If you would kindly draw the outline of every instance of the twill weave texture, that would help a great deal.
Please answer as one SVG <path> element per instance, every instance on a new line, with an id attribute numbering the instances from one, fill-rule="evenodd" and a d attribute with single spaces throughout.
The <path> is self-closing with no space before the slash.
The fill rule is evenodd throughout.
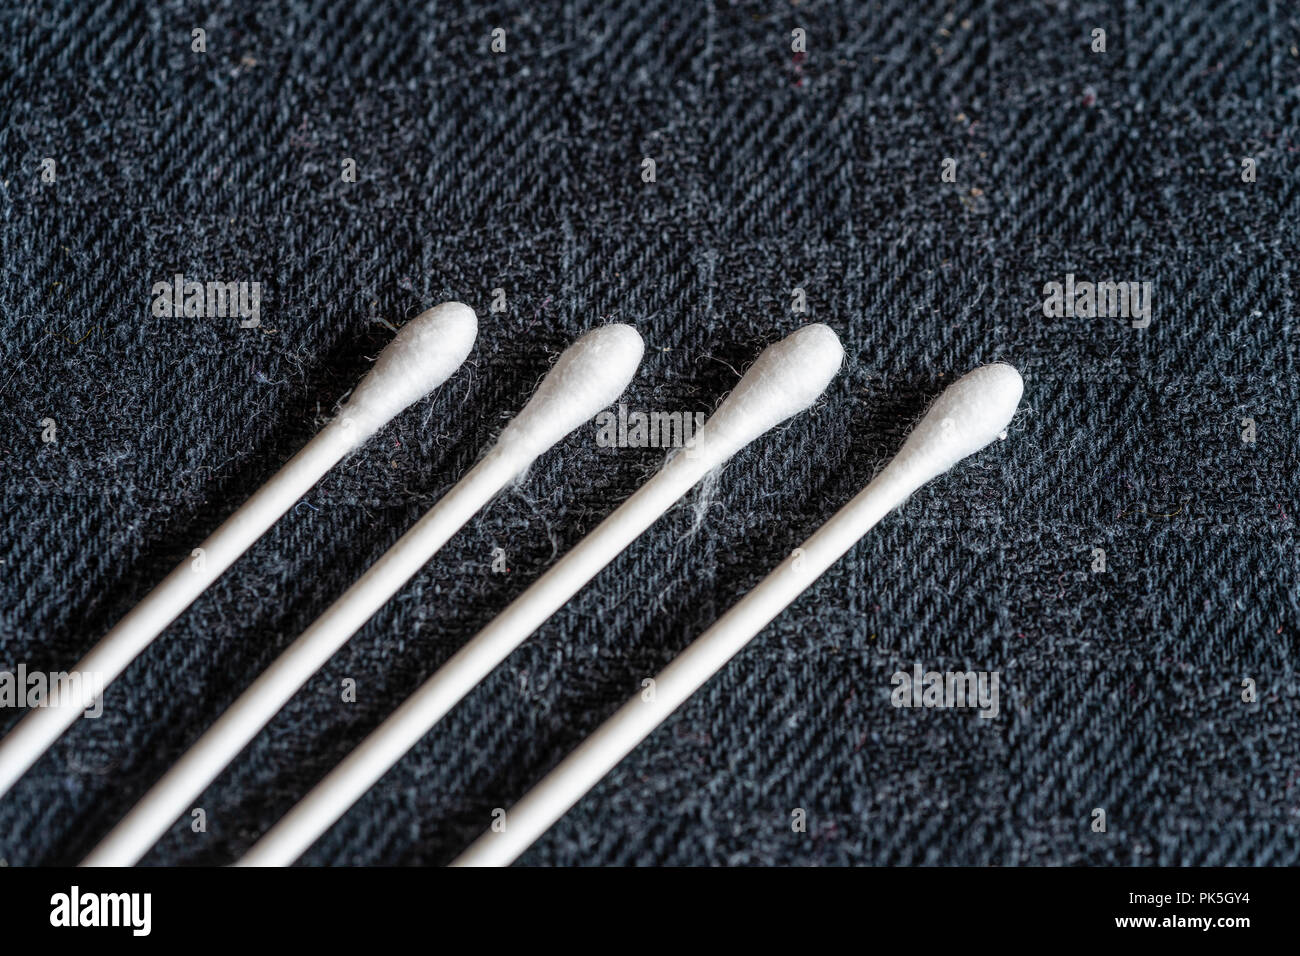
<path id="1" fill-rule="evenodd" d="M 972 366 L 1003 359 L 1021 369 L 1027 389 L 1007 438 L 928 485 L 866 538 L 520 859 L 530 865 L 1300 864 L 1297 284 L 1300 279 L 1300 9 L 1282 2 L 885 0 L 871 3 L 362 3 L 8 3 L 0 13 L 0 355 L 0 669 L 65 670 L 313 435 L 401 324 L 437 302 L 459 298 L 480 314 L 480 339 L 462 371 L 329 474 L 108 688 L 103 717 L 79 721 L 0 803 L 0 858 L 11 865 L 76 863 L 267 665 L 469 468 L 565 346 L 586 328 L 616 320 L 639 328 L 648 353 L 625 399 L 631 409 L 709 413 L 760 349 L 810 320 L 830 324 L 845 343 L 848 363 L 815 408 L 759 440 L 637 541 L 488 678 L 304 856 L 310 865 L 445 864 L 876 473 L 941 388 Z M 225 864 L 237 858 L 413 690 L 660 465 L 661 449 L 601 448 L 586 425 L 476 518 L 332 659 L 199 799 L 207 831 L 178 819 L 145 864 Z M 261 328 L 226 318 L 155 318 L 149 292 L 179 272 L 189 279 L 262 282 Z M 891 707 L 892 674 L 922 668 L 1000 673 L 1000 713 Z M 1043 284 L 1076 278 L 1152 282 L 1152 322 L 1043 316 Z M 1258 181 L 1242 182 L 1242 158 L 1257 160 Z M 807 54 L 791 52 L 792 30 L 806 31 Z"/>

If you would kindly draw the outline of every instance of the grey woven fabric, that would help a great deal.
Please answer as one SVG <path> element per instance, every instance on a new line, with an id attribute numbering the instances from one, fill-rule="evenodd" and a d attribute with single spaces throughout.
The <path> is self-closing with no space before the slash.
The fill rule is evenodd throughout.
<path id="1" fill-rule="evenodd" d="M 0 803 L 0 858 L 11 864 L 76 863 L 262 669 L 466 470 L 573 337 L 609 319 L 635 324 L 648 354 L 625 400 L 632 409 L 709 411 L 761 348 L 809 320 L 836 328 L 850 357 L 822 403 L 737 456 L 707 495 L 696 494 L 632 546 L 431 733 L 303 859 L 308 864 L 445 863 L 870 478 L 943 385 L 976 364 L 1006 359 L 1023 371 L 1026 395 L 1008 438 L 939 479 L 888 518 L 522 858 L 528 864 L 1295 864 L 1300 862 L 1297 515 L 1300 12 L 1279 2 L 944 2 L 616 3 L 9 4 L 0 12 L 3 186 L 0 400 L 0 669 L 66 669 L 312 435 L 400 323 L 440 300 L 461 299 L 480 312 L 480 341 L 464 369 L 326 478 L 108 689 L 103 717 L 80 721 Z M 179 819 L 145 863 L 226 863 L 236 858 L 424 679 L 659 466 L 661 450 L 597 447 L 594 426 L 578 431 L 476 519 L 338 654 L 201 797 L 206 833 Z M 891 707 L 891 675 L 915 667 L 1000 673 L 1001 713 Z M 260 281 L 260 328 L 233 318 L 156 318 L 150 290 L 179 272 L 196 281 Z M 1152 282 L 1152 321 L 1043 315 L 1044 284 L 1077 279 Z M 505 549 L 509 573 L 492 573 L 493 548 Z"/>

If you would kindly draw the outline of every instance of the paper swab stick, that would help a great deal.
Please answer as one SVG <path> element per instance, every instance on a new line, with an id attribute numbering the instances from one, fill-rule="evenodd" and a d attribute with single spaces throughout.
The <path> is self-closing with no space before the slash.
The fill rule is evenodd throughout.
<path id="1" fill-rule="evenodd" d="M 135 863 L 301 687 L 477 512 L 555 443 L 618 399 L 636 372 L 644 351 L 640 335 L 629 325 L 612 324 L 587 332 L 564 352 L 524 408 L 504 429 L 494 447 L 266 670 L 156 784 L 81 864 L 87 866 L 128 866 Z"/>
<path id="2" fill-rule="evenodd" d="M 764 351 L 696 436 L 692 449 L 676 456 L 444 665 L 281 820 L 239 861 L 239 865 L 287 865 L 299 856 L 453 707 L 532 633 L 710 471 L 760 435 L 809 406 L 820 396 L 843 362 L 843 350 L 832 329 L 818 324 L 805 326 Z"/>
<path id="3" fill-rule="evenodd" d="M 453 862 L 452 866 L 502 866 L 511 863 L 655 729 L 874 526 L 924 484 L 999 437 L 1014 414 L 1024 387 L 1019 373 L 1009 365 L 997 364 L 975 369 L 948 388 L 913 431 L 896 457 L 872 482 L 654 678 L 654 693 L 650 701 L 635 695 L 504 815 L 504 829 L 487 831 Z"/>
<path id="4" fill-rule="evenodd" d="M 367 440 L 397 414 L 448 379 L 468 356 L 478 331 L 473 310 L 458 302 L 448 302 L 429 310 L 407 323 L 379 355 L 372 369 L 354 389 L 340 413 L 122 619 L 76 666 L 76 673 L 92 675 L 94 686 L 101 691 L 336 463 Z M 4 794 L 92 702 L 63 693 L 27 713 L 10 734 L 0 741 L 0 797 Z"/>

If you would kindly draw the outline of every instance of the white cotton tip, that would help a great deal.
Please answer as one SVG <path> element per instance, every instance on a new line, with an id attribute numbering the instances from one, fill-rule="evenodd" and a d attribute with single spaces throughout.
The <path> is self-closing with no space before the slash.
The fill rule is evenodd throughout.
<path id="1" fill-rule="evenodd" d="M 1011 421 L 1023 392 L 1023 381 L 1018 371 L 1008 364 L 998 363 L 975 369 L 952 384 L 941 394 L 922 420 L 913 430 L 890 466 L 905 469 L 917 486 L 950 469 L 959 461 L 985 447 L 999 437 Z"/>
<path id="2" fill-rule="evenodd" d="M 803 327 L 763 351 L 699 432 L 692 457 L 710 468 L 727 460 L 737 451 L 776 425 L 811 406 L 824 391 L 841 366 L 845 354 L 836 333 L 824 324 L 812 324 Z"/>
<path id="3" fill-rule="evenodd" d="M 527 404 L 503 431 L 499 444 L 535 457 L 616 401 L 631 381 L 644 354 L 644 344 L 638 332 L 627 324 L 610 324 L 587 332 L 566 349 L 542 381 Z"/>
<path id="4" fill-rule="evenodd" d="M 354 430 L 358 443 L 371 435 L 404 409 L 442 384 L 461 366 L 470 353 L 477 334 L 476 313 L 467 305 L 457 302 L 447 302 L 431 308 L 405 324 L 379 355 L 370 371 L 355 388 L 339 415 L 339 422 Z"/>

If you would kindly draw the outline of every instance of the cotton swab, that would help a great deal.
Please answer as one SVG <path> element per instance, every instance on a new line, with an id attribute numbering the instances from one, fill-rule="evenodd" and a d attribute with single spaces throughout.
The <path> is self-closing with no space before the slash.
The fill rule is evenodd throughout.
<path id="1" fill-rule="evenodd" d="M 587 332 L 565 351 L 522 411 L 507 425 L 494 447 L 256 680 L 83 861 L 84 866 L 127 866 L 136 862 L 198 795 L 291 698 L 463 525 L 509 483 L 522 475 L 541 454 L 598 412 L 617 400 L 633 377 L 645 350 L 640 335 L 628 325 L 612 324 Z"/>
<path id="2" fill-rule="evenodd" d="M 370 372 L 359 383 L 338 415 L 161 582 L 76 665 L 76 672 L 93 674 L 100 689 L 107 685 L 337 462 L 360 445 L 406 407 L 446 381 L 467 358 L 477 334 L 476 314 L 465 304 L 450 301 L 429 310 L 407 323 L 381 352 Z M 69 699 L 65 693 L 28 712 L 11 733 L 0 742 L 0 797 L 8 790 L 80 714 L 89 702 Z"/>
<path id="3" fill-rule="evenodd" d="M 997 364 L 975 369 L 948 388 L 909 437 L 896 457 L 873 481 L 653 679 L 654 695 L 633 697 L 504 815 L 504 828 L 486 832 L 451 864 L 455 866 L 504 866 L 513 861 L 683 703 L 874 526 L 924 484 L 999 437 L 1012 418 L 1024 388 L 1019 373 L 1009 365 Z"/>
<path id="4" fill-rule="evenodd" d="M 809 407 L 822 393 L 843 362 L 843 350 L 834 332 L 825 325 L 807 325 L 764 351 L 695 438 L 693 449 L 676 456 L 443 666 L 251 849 L 238 865 L 287 865 L 299 856 L 448 711 L 556 611 L 712 469 L 722 464 L 742 447 L 786 419 Z"/>

